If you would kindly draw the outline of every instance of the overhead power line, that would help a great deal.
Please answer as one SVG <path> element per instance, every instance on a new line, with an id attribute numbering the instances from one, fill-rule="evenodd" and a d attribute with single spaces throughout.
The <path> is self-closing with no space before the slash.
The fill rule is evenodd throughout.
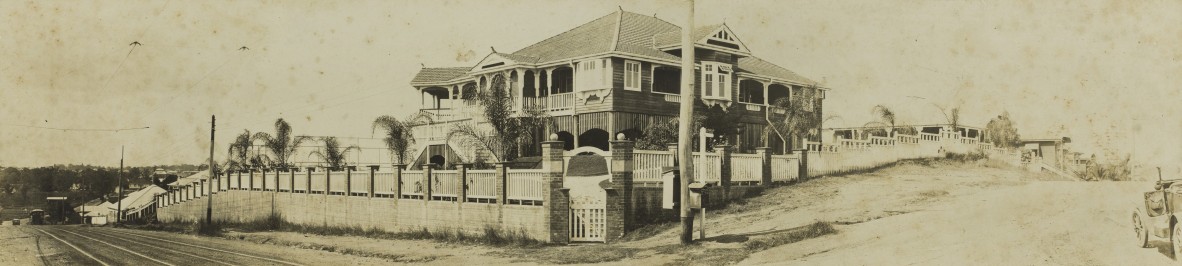
<path id="1" fill-rule="evenodd" d="M 111 129 L 96 129 L 74 128 L 53 128 L 53 126 L 41 126 L 37 125 L 17 124 L 0 124 L 0 125 L 15 126 L 21 126 L 21 128 L 41 129 L 45 129 L 67 131 L 116 131 L 114 132 L 130 130 L 147 129 L 151 128 L 151 126 L 142 126 L 142 128 L 133 128 Z"/>

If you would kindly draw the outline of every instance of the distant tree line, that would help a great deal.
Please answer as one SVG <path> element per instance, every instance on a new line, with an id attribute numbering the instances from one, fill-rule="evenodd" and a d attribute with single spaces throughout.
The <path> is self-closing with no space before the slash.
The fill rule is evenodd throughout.
<path id="1" fill-rule="evenodd" d="M 71 202 L 75 204 L 99 198 L 113 201 L 116 191 L 118 172 L 118 167 L 105 167 L 85 165 L 53 165 L 55 166 L 29 168 L 7 167 L 0 168 L 0 206 L 36 206 L 43 205 L 46 196 L 69 196 Z M 124 188 L 145 186 L 163 182 L 165 180 L 154 180 L 154 173 L 156 169 L 162 169 L 170 171 L 195 171 L 205 167 L 201 165 L 189 165 L 170 165 L 131 167 L 124 167 L 123 182 Z"/>

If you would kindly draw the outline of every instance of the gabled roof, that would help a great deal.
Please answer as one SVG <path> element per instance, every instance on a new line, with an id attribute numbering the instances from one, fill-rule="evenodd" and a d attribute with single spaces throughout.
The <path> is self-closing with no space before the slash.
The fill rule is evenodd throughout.
<path id="1" fill-rule="evenodd" d="M 466 74 L 471 69 L 468 67 L 448 67 L 446 68 L 424 68 L 420 70 L 412 80 L 410 84 L 437 83 L 447 81 L 460 77 Z"/>
<path id="2" fill-rule="evenodd" d="M 669 46 L 680 45 L 682 33 L 679 27 L 674 30 L 657 34 L 653 36 L 653 41 L 654 47 L 665 47 Z M 710 25 L 696 27 L 692 33 L 691 38 L 694 42 L 702 39 L 713 33 L 724 24 L 714 24 Z"/>
<path id="3" fill-rule="evenodd" d="M 794 72 L 753 56 L 740 58 L 737 66 L 740 72 L 747 72 L 752 74 L 780 79 L 807 85 L 817 83 Z"/>

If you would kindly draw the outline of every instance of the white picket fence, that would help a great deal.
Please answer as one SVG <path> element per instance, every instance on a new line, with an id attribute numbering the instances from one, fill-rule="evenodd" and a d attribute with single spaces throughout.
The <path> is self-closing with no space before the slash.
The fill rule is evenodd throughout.
<path id="1" fill-rule="evenodd" d="M 487 200 L 496 199 L 496 183 L 497 179 L 495 170 L 467 170 L 468 194 L 468 198 L 477 199 L 485 199 Z"/>
<path id="2" fill-rule="evenodd" d="M 762 181 L 762 171 L 763 159 L 760 155 L 754 154 L 731 154 L 731 182 L 758 182 Z"/>
<path id="3" fill-rule="evenodd" d="M 378 172 L 374 174 L 374 191 L 375 197 L 397 197 L 396 193 L 397 183 L 396 177 L 394 172 Z"/>
<path id="4" fill-rule="evenodd" d="M 431 190 L 432 197 L 458 198 L 462 187 L 462 184 L 458 170 L 436 170 L 432 172 L 432 192 Z"/>
<path id="5" fill-rule="evenodd" d="M 660 182 L 662 179 L 662 172 L 665 167 L 669 167 L 673 165 L 674 155 L 666 151 L 635 150 L 633 153 L 633 180 L 637 182 Z"/>
<path id="6" fill-rule="evenodd" d="M 421 197 L 425 195 L 427 187 L 425 175 L 424 171 L 403 171 L 402 174 L 401 194 L 404 195 L 416 196 Z"/>
<path id="7" fill-rule="evenodd" d="M 543 170 L 533 169 L 506 169 L 507 178 L 506 197 L 510 200 L 526 200 L 539 201 L 543 200 L 543 190 L 548 188 L 544 182 L 544 177 L 547 172 Z"/>

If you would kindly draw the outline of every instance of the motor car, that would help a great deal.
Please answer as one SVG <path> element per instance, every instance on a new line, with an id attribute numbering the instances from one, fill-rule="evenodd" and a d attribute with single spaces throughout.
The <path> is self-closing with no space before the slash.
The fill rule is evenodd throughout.
<path id="1" fill-rule="evenodd" d="M 1132 226 L 1136 234 L 1138 247 L 1150 248 L 1150 237 L 1168 241 L 1175 258 L 1182 258 L 1182 226 L 1177 225 L 1182 216 L 1182 193 L 1182 179 L 1162 179 L 1159 167 L 1158 172 L 1158 181 L 1155 182 L 1154 189 L 1143 194 L 1143 204 L 1139 204 L 1132 212 Z"/>
<path id="2" fill-rule="evenodd" d="M 15 225 L 20 225 L 20 219 L 13 219 L 12 221 L 12 225 L 17 226 Z"/>

